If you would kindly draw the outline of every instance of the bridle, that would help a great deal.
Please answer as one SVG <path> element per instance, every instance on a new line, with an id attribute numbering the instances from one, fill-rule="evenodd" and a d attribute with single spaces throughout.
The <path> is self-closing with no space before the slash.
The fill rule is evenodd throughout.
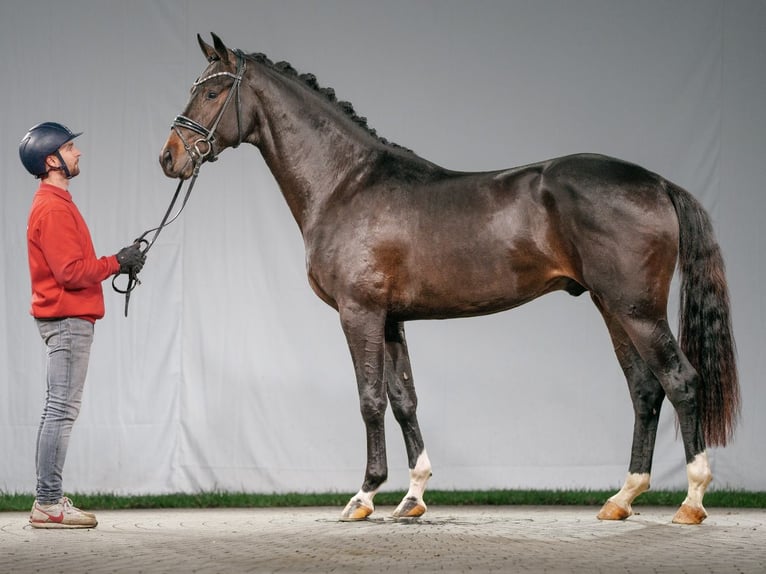
<path id="1" fill-rule="evenodd" d="M 170 215 L 178 199 L 184 180 L 179 180 L 178 186 L 159 226 L 146 231 L 133 242 L 143 247 L 142 251 L 145 257 L 164 227 L 176 220 L 186 205 L 197 178 L 201 166 L 205 161 L 212 162 L 218 159 L 214 151 L 215 133 L 224 114 L 233 98 L 236 98 L 236 108 L 238 139 L 233 148 L 238 147 L 242 142 L 242 132 L 240 87 L 246 68 L 246 58 L 240 50 L 234 50 L 237 60 L 236 74 L 226 71 L 216 73 L 197 79 L 192 86 L 192 90 L 198 86 L 214 78 L 225 76 L 232 78 L 234 81 L 218 114 L 210 128 L 206 128 L 197 122 L 183 115 L 176 116 L 171 127 L 182 142 L 189 158 L 193 165 L 193 172 L 181 206 L 175 215 L 170 219 Z M 118 287 L 116 281 L 119 275 L 112 277 L 112 287 L 117 292 L 125 295 L 124 315 L 127 317 L 131 292 L 141 283 L 135 271 L 131 270 L 128 274 L 128 283 L 124 289 Z M 179 128 L 187 129 L 202 136 L 190 145 Z M 153 232 L 152 240 L 147 240 L 146 236 Z M 205 147 L 204 152 L 200 148 L 200 144 Z"/>
<path id="2" fill-rule="evenodd" d="M 233 78 L 234 82 L 230 88 L 225 101 L 211 127 L 206 128 L 197 122 L 183 115 L 178 115 L 174 120 L 172 128 L 180 139 L 190 159 L 197 169 L 204 161 L 212 162 L 217 160 L 217 156 L 214 151 L 213 145 L 215 141 L 215 132 L 232 98 L 236 96 L 236 104 L 238 139 L 236 144 L 231 147 L 237 148 L 242 142 L 241 104 L 240 95 L 240 85 L 246 69 L 246 60 L 244 54 L 239 50 L 234 51 L 237 58 L 236 74 L 227 71 L 215 73 L 198 79 L 192 84 L 192 89 L 212 79 L 225 76 Z M 184 137 L 179 128 L 184 128 L 203 136 L 190 144 Z M 203 143 L 206 148 L 203 153 L 199 145 Z"/>

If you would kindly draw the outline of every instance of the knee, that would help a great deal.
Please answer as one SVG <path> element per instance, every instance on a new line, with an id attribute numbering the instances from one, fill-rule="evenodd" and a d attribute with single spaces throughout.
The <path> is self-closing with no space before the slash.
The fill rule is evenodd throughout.
<path id="1" fill-rule="evenodd" d="M 55 400 L 49 400 L 44 411 L 44 419 L 51 422 L 59 422 L 73 424 L 79 416 L 80 408 L 80 403 L 71 403 Z"/>
<path id="2" fill-rule="evenodd" d="M 387 399 L 384 397 L 378 397 L 370 395 L 364 395 L 360 397 L 360 408 L 363 419 L 367 424 L 374 423 L 381 424 L 383 423 L 387 406 Z"/>

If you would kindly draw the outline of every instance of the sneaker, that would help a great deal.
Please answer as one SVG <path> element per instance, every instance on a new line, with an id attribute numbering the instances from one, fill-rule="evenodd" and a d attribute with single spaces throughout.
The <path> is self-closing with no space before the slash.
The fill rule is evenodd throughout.
<path id="1" fill-rule="evenodd" d="M 57 504 L 43 505 L 35 501 L 31 513 L 29 520 L 30 525 L 35 528 L 92 528 L 97 526 L 96 516 L 91 513 L 83 511 L 73 506 L 71 500 L 66 497 L 62 497 Z"/>

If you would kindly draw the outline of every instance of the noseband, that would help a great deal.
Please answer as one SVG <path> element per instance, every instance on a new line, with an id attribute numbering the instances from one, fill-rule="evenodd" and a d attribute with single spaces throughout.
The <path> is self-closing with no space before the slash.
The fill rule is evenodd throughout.
<path id="1" fill-rule="evenodd" d="M 234 51 L 237 58 L 237 66 L 235 75 L 228 71 L 215 73 L 196 80 L 192 86 L 192 89 L 216 77 L 226 76 L 233 78 L 234 82 L 230 88 L 225 101 L 211 127 L 206 128 L 197 122 L 183 115 L 179 115 L 174 119 L 172 128 L 182 142 L 187 153 L 195 166 L 195 171 L 205 160 L 212 162 L 217 160 L 217 156 L 214 150 L 215 132 L 232 98 L 236 96 L 236 106 L 238 139 L 234 149 L 242 143 L 242 135 L 240 85 L 246 69 L 246 60 L 243 53 L 239 50 Z M 191 144 L 184 138 L 179 128 L 187 129 L 202 136 Z"/>

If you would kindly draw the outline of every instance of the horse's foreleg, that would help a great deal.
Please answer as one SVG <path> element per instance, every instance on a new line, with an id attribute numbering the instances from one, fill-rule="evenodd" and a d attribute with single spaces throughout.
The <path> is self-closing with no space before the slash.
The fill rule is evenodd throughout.
<path id="1" fill-rule="evenodd" d="M 618 360 L 627 380 L 634 409 L 634 429 L 630 463 L 627 476 L 621 489 L 604 504 L 597 516 L 600 520 L 623 520 L 632 514 L 632 503 L 642 493 L 649 489 L 652 463 L 661 406 L 665 395 L 659 382 L 638 352 L 620 324 L 604 309 L 597 297 L 592 297 L 606 322 Z"/>
<path id="2" fill-rule="evenodd" d="M 394 415 L 402 430 L 407 453 L 410 472 L 409 490 L 392 515 L 396 518 L 411 518 L 421 516 L 427 509 L 423 496 L 427 482 L 431 475 L 431 466 L 425 449 L 416 414 L 417 400 L 404 331 L 403 323 L 388 322 L 385 329 L 386 349 L 386 364 L 385 375 L 388 394 Z"/>
<path id="3" fill-rule="evenodd" d="M 356 306 L 347 306 L 340 309 L 341 323 L 346 336 L 356 375 L 361 411 L 366 430 L 367 444 L 367 462 L 364 482 L 358 493 L 353 496 L 342 512 L 341 520 L 346 521 L 364 520 L 374 511 L 373 498 L 387 477 L 387 464 L 384 421 L 387 404 L 386 387 L 384 377 L 384 326 L 385 318 L 383 313 L 370 311 Z"/>

